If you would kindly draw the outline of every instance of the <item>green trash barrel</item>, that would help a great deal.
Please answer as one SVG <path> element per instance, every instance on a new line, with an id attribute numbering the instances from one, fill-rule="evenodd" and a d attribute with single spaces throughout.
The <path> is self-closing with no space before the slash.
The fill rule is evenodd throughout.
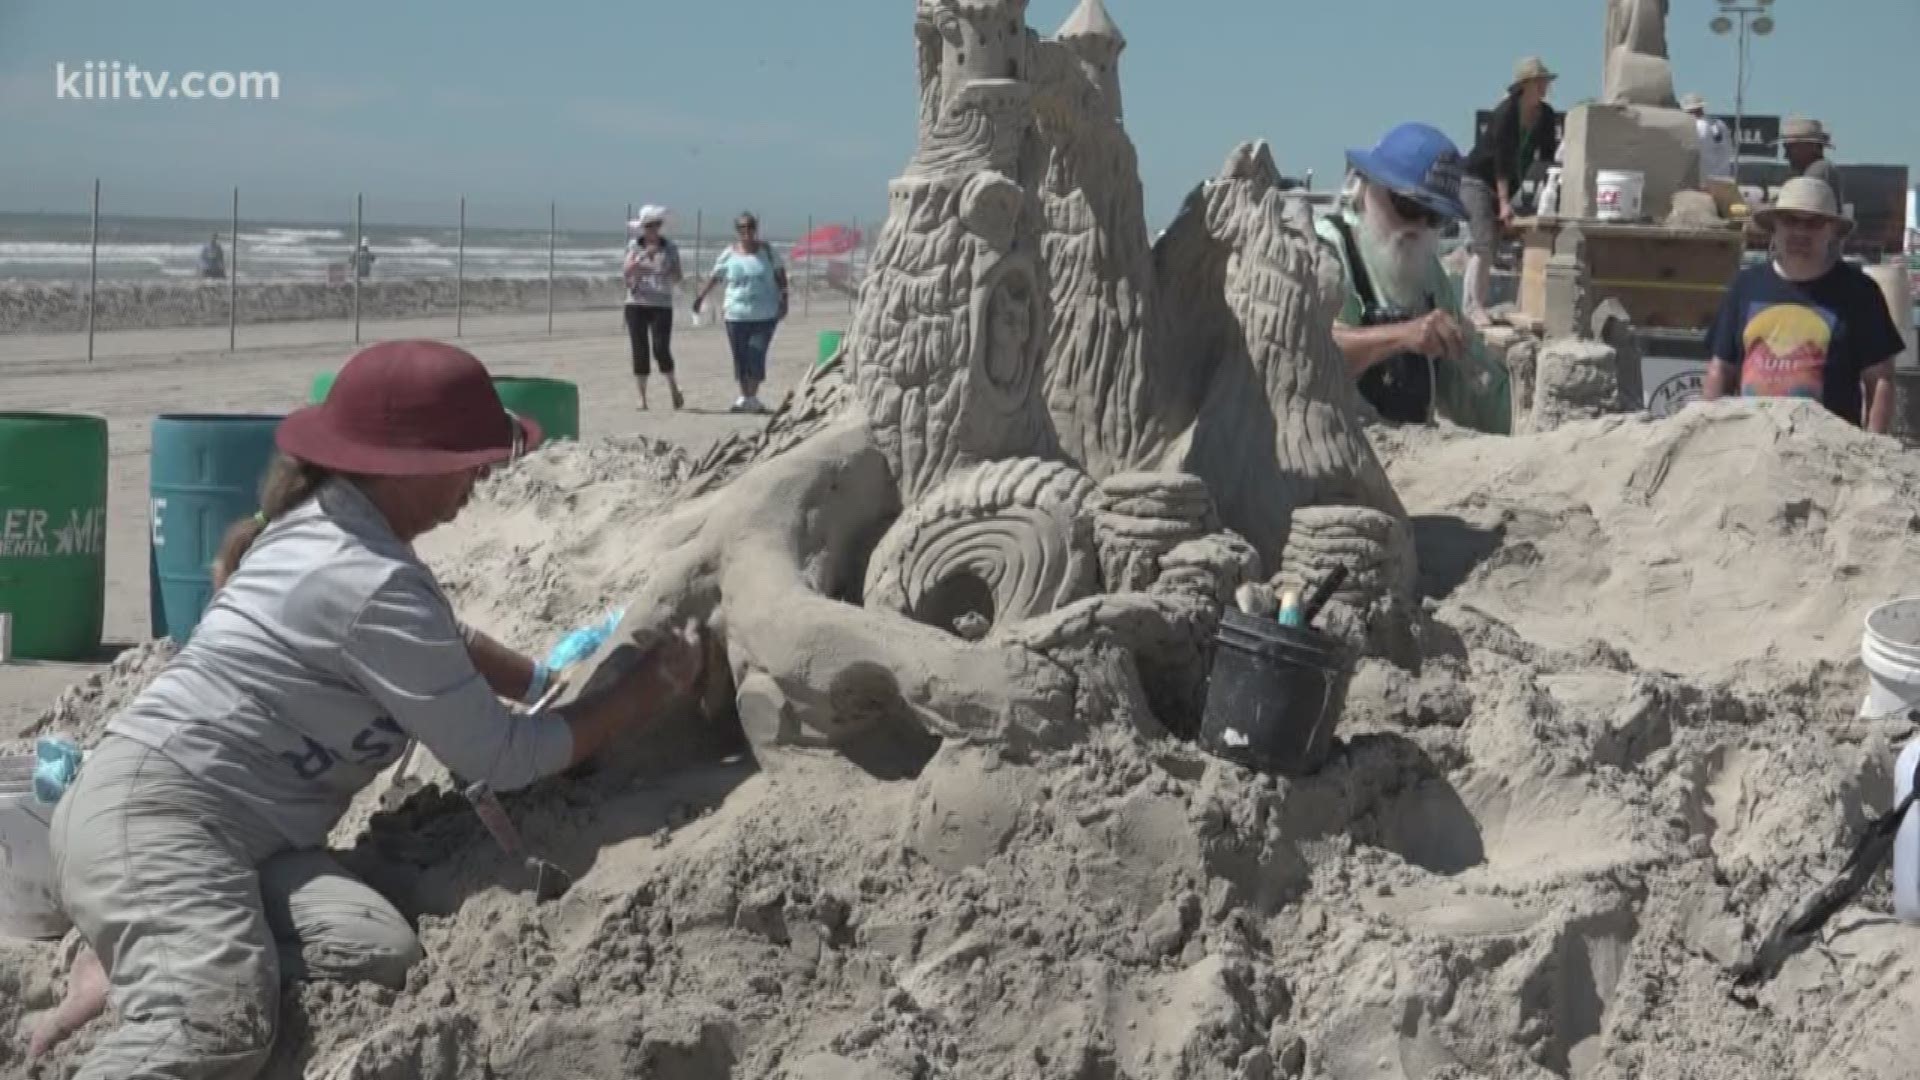
<path id="1" fill-rule="evenodd" d="M 13 654 L 24 659 L 88 660 L 99 653 L 103 632 L 108 473 L 108 428 L 104 418 L 77 414 L 0 412 L 0 610 L 11 615 Z"/>
<path id="2" fill-rule="evenodd" d="M 544 443 L 562 439 L 579 440 L 579 392 L 576 384 L 561 380 L 532 377 L 494 377 L 493 382 L 504 407 L 515 414 L 530 417 L 541 426 Z"/>
<path id="3" fill-rule="evenodd" d="M 275 452 L 275 433 L 282 417 L 269 415 L 168 414 L 154 420 L 150 441 L 150 626 L 153 637 L 168 636 L 181 645 L 188 641 L 213 593 L 210 567 L 228 527 L 258 511 L 261 485 Z"/>
<path id="4" fill-rule="evenodd" d="M 579 440 L 579 392 L 576 384 L 561 380 L 533 377 L 495 376 L 492 380 L 504 407 L 515 413 L 533 418 L 541 426 L 544 442 L 562 439 Z M 322 373 L 313 379 L 309 400 L 316 404 L 324 401 L 336 377 L 335 373 Z"/>
<path id="5" fill-rule="evenodd" d="M 826 364 L 839 350 L 844 340 L 847 331 L 835 330 L 828 330 L 819 332 L 817 366 Z"/>

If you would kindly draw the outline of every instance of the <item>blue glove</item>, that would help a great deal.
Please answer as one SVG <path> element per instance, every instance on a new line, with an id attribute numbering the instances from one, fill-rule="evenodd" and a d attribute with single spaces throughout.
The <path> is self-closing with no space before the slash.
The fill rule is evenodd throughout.
<path id="1" fill-rule="evenodd" d="M 37 743 L 33 788 L 36 799 L 48 805 L 56 805 L 77 775 L 82 757 L 79 747 L 68 739 L 54 737 L 41 737 Z"/>
<path id="2" fill-rule="evenodd" d="M 624 608 L 611 611 L 601 622 L 577 629 L 565 635 L 552 649 L 542 665 L 553 675 L 586 659 L 598 651 L 617 630 L 626 613 Z"/>

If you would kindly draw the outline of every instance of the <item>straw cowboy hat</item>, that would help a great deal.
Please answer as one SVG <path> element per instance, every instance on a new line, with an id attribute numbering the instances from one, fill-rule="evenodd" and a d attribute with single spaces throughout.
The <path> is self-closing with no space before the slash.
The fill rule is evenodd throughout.
<path id="1" fill-rule="evenodd" d="M 1510 90 L 1528 82 L 1539 80 L 1551 81 L 1557 79 L 1557 74 L 1551 71 L 1539 56 L 1529 56 L 1521 60 L 1515 65 L 1514 74 L 1509 86 Z"/>
<path id="2" fill-rule="evenodd" d="M 1684 111 L 1692 113 L 1702 113 L 1706 112 L 1708 104 L 1705 98 L 1697 93 L 1690 93 L 1680 98 L 1680 108 Z"/>
<path id="3" fill-rule="evenodd" d="M 1833 146 L 1831 137 L 1820 121 L 1794 117 L 1784 121 L 1779 139 L 1781 145 L 1797 143 L 1813 143 L 1826 147 Z"/>
<path id="4" fill-rule="evenodd" d="M 336 471 L 373 476 L 426 476 L 508 463 L 539 444 L 542 434 L 538 424 L 504 409 L 487 369 L 476 357 L 451 345 L 424 339 L 381 342 L 360 351 L 342 368 L 323 403 L 291 413 L 276 429 L 276 445 L 287 455 Z"/>
<path id="5" fill-rule="evenodd" d="M 1826 182 L 1814 177 L 1799 177 L 1786 181 L 1774 203 L 1756 212 L 1753 219 L 1763 228 L 1772 229 L 1777 215 L 1784 213 L 1811 215 L 1829 220 L 1837 224 L 1843 237 L 1853 232 L 1855 223 L 1841 214 L 1835 194 Z"/>

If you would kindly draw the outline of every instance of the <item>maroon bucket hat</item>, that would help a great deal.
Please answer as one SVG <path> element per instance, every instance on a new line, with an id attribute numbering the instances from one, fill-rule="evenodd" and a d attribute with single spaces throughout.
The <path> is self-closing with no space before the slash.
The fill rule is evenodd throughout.
<path id="1" fill-rule="evenodd" d="M 536 422 L 505 410 L 485 365 L 465 350 L 432 340 L 402 340 L 375 344 L 354 355 L 341 370 L 323 402 L 294 412 L 279 425 L 275 443 L 288 455 L 335 471 L 374 476 L 440 475 L 505 463 L 538 445 L 543 434 Z"/>

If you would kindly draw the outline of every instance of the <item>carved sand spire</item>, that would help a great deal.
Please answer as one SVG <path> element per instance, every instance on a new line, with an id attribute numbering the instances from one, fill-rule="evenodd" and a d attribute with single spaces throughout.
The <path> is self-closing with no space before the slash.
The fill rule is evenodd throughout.
<path id="1" fill-rule="evenodd" d="M 1603 66 L 1602 103 L 1677 108 L 1666 27 L 1671 0 L 1607 0 L 1606 45 Z"/>
<path id="2" fill-rule="evenodd" d="M 884 772 L 912 772 L 932 737 L 990 742 L 1011 752 L 1074 740 L 1096 723 L 1193 729 L 1219 609 L 1242 583 L 1280 573 L 1313 578 L 1337 562 L 1354 574 L 1329 614 L 1358 643 L 1382 641 L 1411 608 L 1412 567 L 1405 514 L 1356 420 L 1356 397 L 1329 331 L 1338 263 L 1314 235 L 1303 204 L 1283 197 L 1265 145 L 1241 146 L 1220 176 L 1198 187 L 1156 248 L 1148 243 L 1135 151 L 1121 125 L 1118 60 L 1126 43 L 1100 0 L 1086 0 L 1051 41 L 1025 29 L 1025 0 L 919 0 L 915 23 L 920 85 L 919 141 L 891 199 L 851 330 L 835 363 L 809 377 L 762 434 L 716 449 L 689 485 L 701 495 L 656 524 L 654 573 L 630 607 L 627 630 L 643 642 L 689 616 L 706 619 L 720 636 L 731 700 L 761 758 L 826 747 Z"/>

